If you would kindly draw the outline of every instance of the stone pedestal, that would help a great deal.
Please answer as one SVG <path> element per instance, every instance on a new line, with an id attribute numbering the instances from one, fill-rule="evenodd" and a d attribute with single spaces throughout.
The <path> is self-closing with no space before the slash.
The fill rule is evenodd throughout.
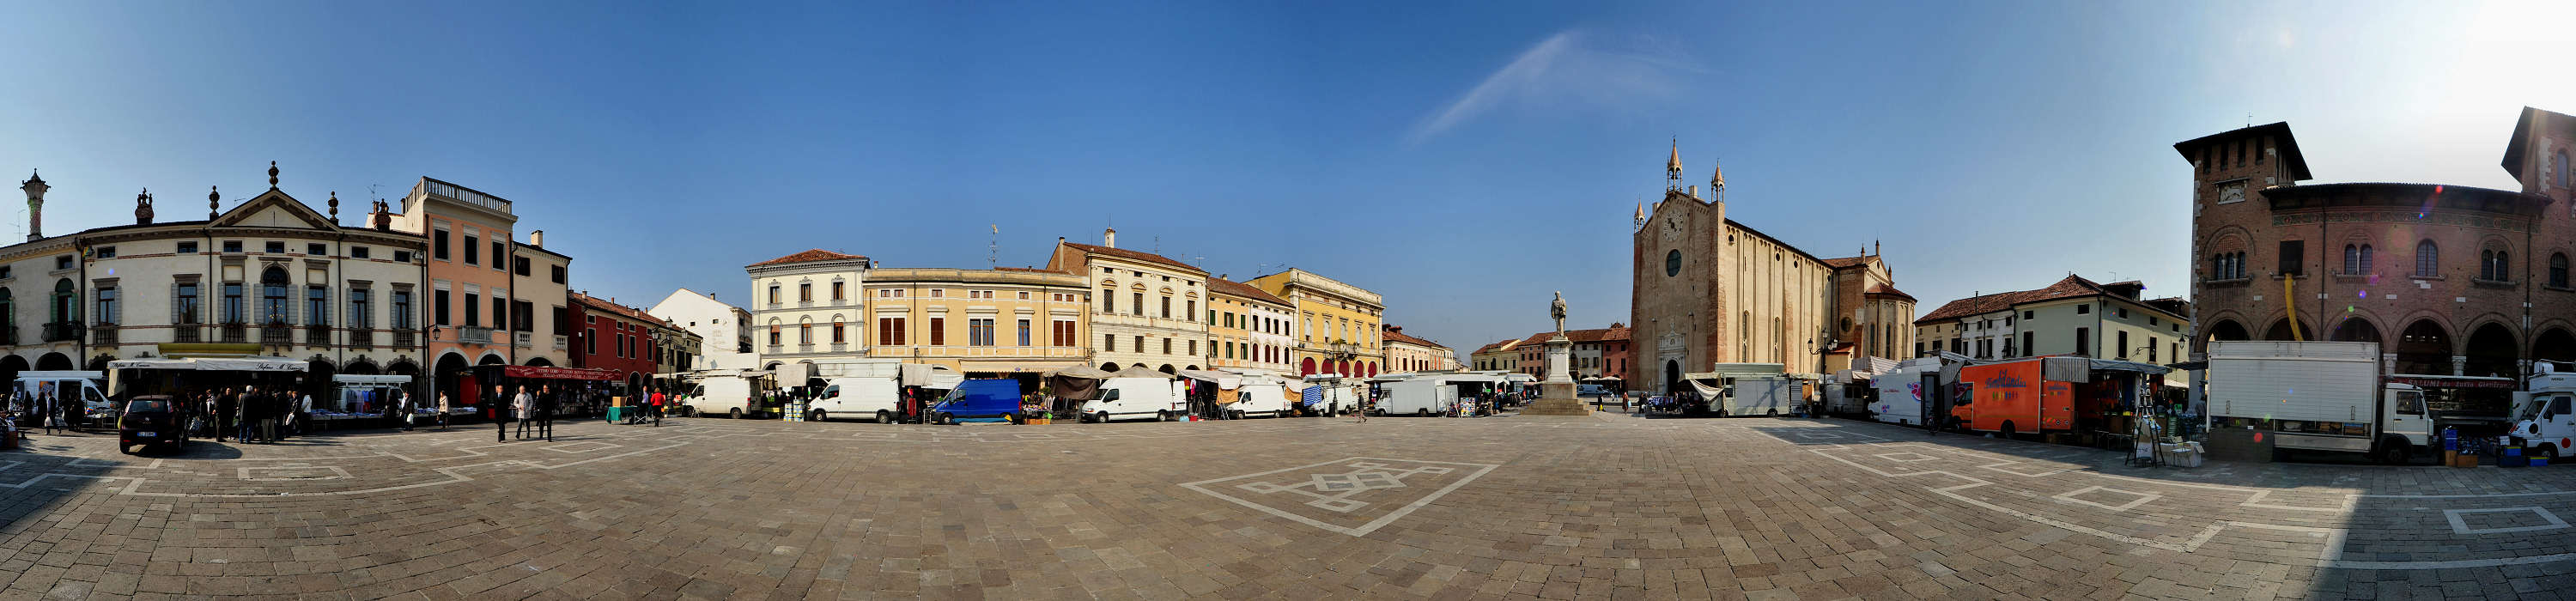
<path id="1" fill-rule="evenodd" d="M 1548 377 L 1540 383 L 1541 397 L 1520 411 L 1524 415 L 1588 415 L 1591 411 L 1577 395 L 1577 386 L 1570 376 L 1571 342 L 1560 336 L 1544 344 Z"/>

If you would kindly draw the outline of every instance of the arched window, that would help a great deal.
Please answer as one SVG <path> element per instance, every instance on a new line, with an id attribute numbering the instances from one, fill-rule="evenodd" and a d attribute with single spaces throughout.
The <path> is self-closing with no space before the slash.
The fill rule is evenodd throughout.
<path id="1" fill-rule="evenodd" d="M 810 317 L 800 321 L 799 328 L 799 343 L 802 345 L 809 345 L 813 344 L 813 340 L 812 321 Z"/>
<path id="2" fill-rule="evenodd" d="M 262 301 L 260 319 L 262 325 L 283 326 L 288 324 L 290 307 L 289 292 L 290 283 L 284 270 L 272 266 L 264 272 L 261 278 Z"/>
<path id="3" fill-rule="evenodd" d="M 76 286 L 68 279 L 61 279 L 55 288 L 49 314 L 49 323 L 71 323 L 77 319 L 78 296 Z"/>
<path id="4" fill-rule="evenodd" d="M 836 316 L 832 322 L 831 331 L 831 344 L 846 344 L 846 324 L 845 319 Z"/>
<path id="5" fill-rule="evenodd" d="M 2506 252 L 2501 250 L 2481 250 L 2479 279 L 2491 281 L 2504 281 L 2509 279 L 2509 258 Z"/>
<path id="6" fill-rule="evenodd" d="M 2371 245 L 2367 244 L 2361 244 L 2359 252 L 2359 269 L 2356 273 L 2368 273 L 2372 271 L 2373 267 L 2373 249 Z"/>
<path id="7" fill-rule="evenodd" d="M 2548 282 L 2550 286 L 2561 288 L 2569 288 L 2569 259 L 2564 253 L 2553 253 L 2549 261 Z M 0 303 L 5 303 L 5 298 L 0 298 Z"/>
<path id="8" fill-rule="evenodd" d="M 2438 275 L 2439 258 L 2438 253 L 2438 247 L 2431 240 L 2423 240 L 2416 246 L 2414 275 L 2418 277 L 2433 277 Z"/>
<path id="9" fill-rule="evenodd" d="M 2568 187 L 2576 184 L 2570 182 L 2571 174 L 2568 153 L 2563 149 L 2559 149 L 2553 153 L 2551 170 L 2555 177 L 2555 184 L 2560 187 Z"/>
<path id="10" fill-rule="evenodd" d="M 2359 245 L 2348 244 L 2344 249 L 2342 274 L 2360 274 Z"/>

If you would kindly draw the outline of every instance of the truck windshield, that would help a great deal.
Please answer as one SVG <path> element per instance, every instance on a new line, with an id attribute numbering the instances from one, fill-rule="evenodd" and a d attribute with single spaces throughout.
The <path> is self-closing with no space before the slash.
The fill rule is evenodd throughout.
<path id="1" fill-rule="evenodd" d="M 2562 393 L 2541 396 L 2536 398 L 2524 408 L 2520 419 L 2527 420 L 2537 420 L 2544 414 L 2553 415 L 2562 415 L 2569 412 L 2569 404 L 2570 395 Z"/>

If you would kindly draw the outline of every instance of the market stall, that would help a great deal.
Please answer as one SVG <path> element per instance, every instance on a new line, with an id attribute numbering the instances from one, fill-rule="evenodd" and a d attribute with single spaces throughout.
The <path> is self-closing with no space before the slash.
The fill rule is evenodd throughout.
<path id="1" fill-rule="evenodd" d="M 404 375 L 353 375 L 341 374 L 332 376 L 333 391 L 330 399 L 318 399 L 311 415 L 318 425 L 329 427 L 369 423 L 365 420 L 387 419 L 395 421 L 392 425 L 398 425 L 402 417 L 398 409 L 402 395 L 409 394 L 406 389 L 413 377 Z M 435 406 L 423 407 L 415 400 L 415 415 L 435 415 Z"/>
<path id="2" fill-rule="evenodd" d="M 607 369 L 512 365 L 485 365 L 472 368 L 478 385 L 501 388 L 503 395 L 486 404 L 490 407 L 507 407 L 518 392 L 525 389 L 533 398 L 541 394 L 556 394 L 558 418 L 596 414 L 604 409 L 599 406 L 624 380 L 617 371 Z"/>

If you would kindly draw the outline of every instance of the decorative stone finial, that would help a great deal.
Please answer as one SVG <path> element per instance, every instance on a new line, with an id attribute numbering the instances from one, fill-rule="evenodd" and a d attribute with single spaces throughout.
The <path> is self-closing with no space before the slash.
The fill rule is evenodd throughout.
<path id="1" fill-rule="evenodd" d="M 328 200 L 329 217 L 334 226 L 339 223 L 338 218 L 339 202 L 336 197 L 336 191 L 332 191 Z"/>
<path id="2" fill-rule="evenodd" d="M 220 194 L 216 186 L 210 186 L 208 198 L 208 205 L 209 209 L 208 218 L 210 222 L 217 218 L 219 214 L 219 206 Z"/>
<path id="3" fill-rule="evenodd" d="M 147 225 L 152 222 L 154 213 L 152 204 L 153 199 L 147 188 L 138 194 L 135 212 L 136 224 L 141 225 Z"/>
<path id="4" fill-rule="evenodd" d="M 276 161 L 272 160 L 270 168 L 268 170 L 269 181 L 272 189 L 278 188 L 279 178 L 279 171 Z"/>

